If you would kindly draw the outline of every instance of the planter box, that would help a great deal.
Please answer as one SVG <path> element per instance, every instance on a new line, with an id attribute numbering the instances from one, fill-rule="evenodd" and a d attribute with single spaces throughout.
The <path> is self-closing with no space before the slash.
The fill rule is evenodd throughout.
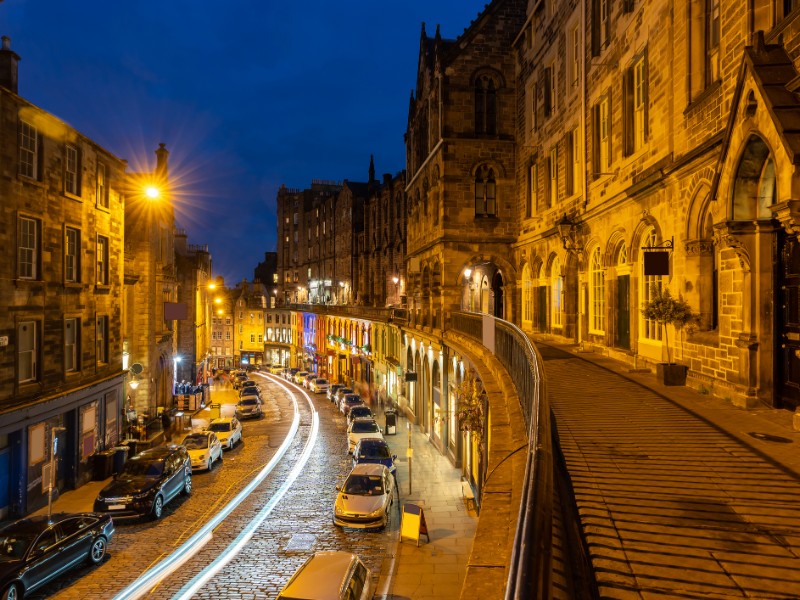
<path id="1" fill-rule="evenodd" d="M 688 368 L 688 366 L 674 363 L 657 363 L 657 375 L 662 384 L 668 386 L 682 386 L 686 384 L 686 379 Z"/>

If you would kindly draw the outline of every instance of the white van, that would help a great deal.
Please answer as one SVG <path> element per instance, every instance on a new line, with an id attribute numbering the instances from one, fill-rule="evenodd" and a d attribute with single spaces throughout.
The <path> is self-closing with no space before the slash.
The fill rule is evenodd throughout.
<path id="1" fill-rule="evenodd" d="M 320 551 L 311 556 L 294 574 L 278 596 L 278 599 L 291 600 L 297 599 L 310 600 L 367 600 L 373 597 L 372 574 L 356 554 L 342 551 Z"/>

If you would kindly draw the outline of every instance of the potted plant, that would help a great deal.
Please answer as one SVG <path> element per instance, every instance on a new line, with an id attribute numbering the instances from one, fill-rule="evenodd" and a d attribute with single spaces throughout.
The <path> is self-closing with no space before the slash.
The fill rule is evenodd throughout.
<path id="1" fill-rule="evenodd" d="M 673 362 L 668 335 L 667 325 L 671 325 L 679 332 L 687 325 L 697 320 L 698 316 L 694 313 L 686 300 L 680 295 L 676 298 L 672 296 L 669 289 L 653 285 L 651 291 L 650 299 L 642 305 L 641 313 L 645 318 L 657 322 L 661 326 L 667 354 L 667 362 L 657 364 L 657 374 L 664 385 L 685 385 L 688 366 Z"/>

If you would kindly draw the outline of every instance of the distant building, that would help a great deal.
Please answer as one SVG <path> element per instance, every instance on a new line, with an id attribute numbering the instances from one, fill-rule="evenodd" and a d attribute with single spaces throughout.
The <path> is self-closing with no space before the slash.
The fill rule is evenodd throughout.
<path id="1" fill-rule="evenodd" d="M 267 306 L 267 290 L 263 284 L 250 282 L 244 280 L 238 284 L 232 293 L 234 317 L 234 360 L 236 368 L 251 365 L 264 365 L 264 351 L 265 317 Z"/>
<path id="2" fill-rule="evenodd" d="M 277 252 L 265 252 L 264 261 L 258 264 L 254 270 L 254 282 L 262 282 L 267 289 L 268 293 L 268 307 L 275 307 L 277 303 L 277 298 L 279 285 L 278 264 L 278 256 Z"/>
<path id="3" fill-rule="evenodd" d="M 217 277 L 214 281 L 215 286 L 209 296 L 211 318 L 210 348 L 211 356 L 211 369 L 219 369 L 228 370 L 236 367 L 235 355 L 234 296 L 235 291 L 225 287 L 223 277 Z"/>

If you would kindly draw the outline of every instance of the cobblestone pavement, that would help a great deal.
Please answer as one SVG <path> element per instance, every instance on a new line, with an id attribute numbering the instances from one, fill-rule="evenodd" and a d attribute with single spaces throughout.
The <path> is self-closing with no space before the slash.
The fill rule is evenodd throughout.
<path id="1" fill-rule="evenodd" d="M 347 452 L 345 420 L 323 395 L 310 395 L 320 414 L 319 439 L 303 472 L 243 550 L 194 597 L 199 598 L 273 598 L 300 564 L 314 551 L 330 549 L 346 549 L 358 553 L 373 571 L 376 583 L 383 560 L 399 526 L 398 503 L 393 507 L 392 522 L 385 532 L 343 531 L 333 525 L 331 517 L 336 484 L 349 472 L 351 461 Z M 290 429 L 294 408 L 285 391 L 273 383 L 266 383 L 264 395 L 265 419 L 244 422 L 244 442 L 225 454 L 223 462 L 210 472 L 196 473 L 193 478 L 193 493 L 189 498 L 178 497 L 168 505 L 161 520 L 117 524 L 107 560 L 101 566 L 76 569 L 29 597 L 62 599 L 111 598 L 145 571 L 178 547 L 254 478 L 275 453 Z M 207 564 L 218 556 L 258 512 L 280 486 L 306 443 L 311 423 L 311 412 L 304 398 L 298 398 L 301 420 L 299 434 L 276 469 L 214 532 L 210 541 L 183 566 L 143 597 L 171 598 Z M 213 402 L 235 402 L 235 392 L 229 389 L 212 391 Z M 85 510 L 91 510 L 91 499 L 87 497 Z"/>

